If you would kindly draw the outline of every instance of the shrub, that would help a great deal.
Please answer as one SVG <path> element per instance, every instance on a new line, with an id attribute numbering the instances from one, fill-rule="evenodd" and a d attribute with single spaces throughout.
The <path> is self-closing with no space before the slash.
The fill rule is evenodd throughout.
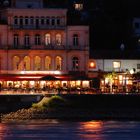
<path id="1" fill-rule="evenodd" d="M 52 108 L 63 107 L 67 104 L 66 101 L 66 100 L 59 96 L 55 95 L 55 96 L 50 97 L 52 98 L 48 98 L 44 97 L 40 102 L 36 103 L 35 103 L 31 106 L 36 109 L 41 109 Z"/>
<path id="2" fill-rule="evenodd" d="M 44 102 L 43 105 L 45 107 L 57 108 L 58 107 L 64 107 L 66 104 L 66 100 L 59 96 L 55 96 L 57 95 L 53 96 L 47 101 L 49 102 Z"/>

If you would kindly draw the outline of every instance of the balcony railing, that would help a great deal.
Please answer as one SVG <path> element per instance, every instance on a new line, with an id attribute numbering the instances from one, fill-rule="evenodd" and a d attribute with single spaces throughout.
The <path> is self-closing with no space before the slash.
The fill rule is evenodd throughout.
<path id="1" fill-rule="evenodd" d="M 55 24 L 55 26 L 51 25 L 11 25 L 11 29 L 16 29 L 21 30 L 25 29 L 26 30 L 37 30 L 48 29 L 52 30 L 50 29 L 56 29 L 63 30 L 67 27 L 66 26 L 62 25 L 57 26 L 59 25 L 56 26 Z"/>
<path id="2" fill-rule="evenodd" d="M 20 50 L 20 49 L 24 50 L 22 49 L 27 50 L 88 50 L 88 46 L 82 45 L 84 46 L 72 46 L 58 45 L 53 45 L 49 44 L 51 45 L 31 45 L 27 46 L 23 45 L 16 46 L 12 45 L 6 46 L 0 46 L 0 49 L 7 50 L 7 49 L 10 50 Z"/>

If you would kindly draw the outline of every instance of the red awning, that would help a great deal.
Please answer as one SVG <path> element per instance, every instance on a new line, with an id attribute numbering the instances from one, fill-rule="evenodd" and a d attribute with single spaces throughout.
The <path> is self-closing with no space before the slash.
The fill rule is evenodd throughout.
<path id="1" fill-rule="evenodd" d="M 41 75 L 35 74 L 37 75 L 33 74 L 35 75 L 28 74 L 24 75 L 18 74 L 20 75 L 12 74 L 0 74 L 0 81 L 25 81 L 23 80 L 28 81 L 40 81 L 44 79 L 41 78 L 47 77 L 45 76 L 49 76 L 47 75 Z M 66 74 L 68 75 L 49 75 L 50 76 L 48 77 L 52 76 L 56 78 L 56 82 L 57 80 L 64 81 L 68 81 L 83 80 L 89 80 L 89 78 L 84 76 L 80 76 L 70 75 Z M 43 80 L 45 81 L 45 79 Z"/>
<path id="2" fill-rule="evenodd" d="M 3 74 L 5 75 L 0 75 L 0 81 L 21 81 L 28 80 L 26 81 L 38 80 L 43 76 L 39 75 L 17 75 Z"/>

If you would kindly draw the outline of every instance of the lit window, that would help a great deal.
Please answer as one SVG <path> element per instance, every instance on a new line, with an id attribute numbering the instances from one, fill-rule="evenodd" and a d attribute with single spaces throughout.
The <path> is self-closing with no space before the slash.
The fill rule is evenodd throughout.
<path id="1" fill-rule="evenodd" d="M 55 64 L 56 62 L 56 70 L 62 70 L 62 58 L 59 56 L 57 56 L 56 59 Z"/>
<path id="2" fill-rule="evenodd" d="M 41 68 L 41 58 L 39 56 L 35 56 L 34 63 L 34 69 L 36 70 L 40 70 Z"/>
<path id="3" fill-rule="evenodd" d="M 13 70 L 19 70 L 19 68 L 20 58 L 18 56 L 14 56 L 13 59 Z"/>
<path id="4" fill-rule="evenodd" d="M 46 34 L 45 37 L 45 45 L 47 45 L 51 44 L 51 35 L 50 34 Z"/>
<path id="5" fill-rule="evenodd" d="M 30 57 L 29 56 L 25 56 L 24 59 L 23 69 L 26 70 L 30 70 Z"/>
<path id="6" fill-rule="evenodd" d="M 115 68 L 116 69 L 121 67 L 121 63 L 118 61 L 114 61 L 113 64 L 113 68 Z"/>
<path id="7" fill-rule="evenodd" d="M 75 3 L 74 6 L 75 10 L 82 10 L 83 8 L 83 4 L 81 3 Z"/>
<path id="8" fill-rule="evenodd" d="M 47 56 L 46 55 L 45 62 L 45 68 L 46 70 L 50 70 L 51 68 L 51 57 Z"/>
<path id="9" fill-rule="evenodd" d="M 72 60 L 72 69 L 74 70 L 78 70 L 79 68 L 79 59 L 77 57 L 73 57 Z"/>
<path id="10" fill-rule="evenodd" d="M 61 34 L 56 34 L 56 45 L 61 45 L 62 39 Z"/>

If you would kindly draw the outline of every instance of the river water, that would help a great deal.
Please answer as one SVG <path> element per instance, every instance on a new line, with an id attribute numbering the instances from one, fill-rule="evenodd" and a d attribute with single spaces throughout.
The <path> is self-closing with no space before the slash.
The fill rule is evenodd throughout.
<path id="1" fill-rule="evenodd" d="M 140 140 L 140 122 L 130 121 L 83 121 L 79 122 L 75 121 L 67 121 L 47 120 L 32 120 L 34 121 L 14 122 L 2 122 L 0 125 L 0 140 Z"/>

